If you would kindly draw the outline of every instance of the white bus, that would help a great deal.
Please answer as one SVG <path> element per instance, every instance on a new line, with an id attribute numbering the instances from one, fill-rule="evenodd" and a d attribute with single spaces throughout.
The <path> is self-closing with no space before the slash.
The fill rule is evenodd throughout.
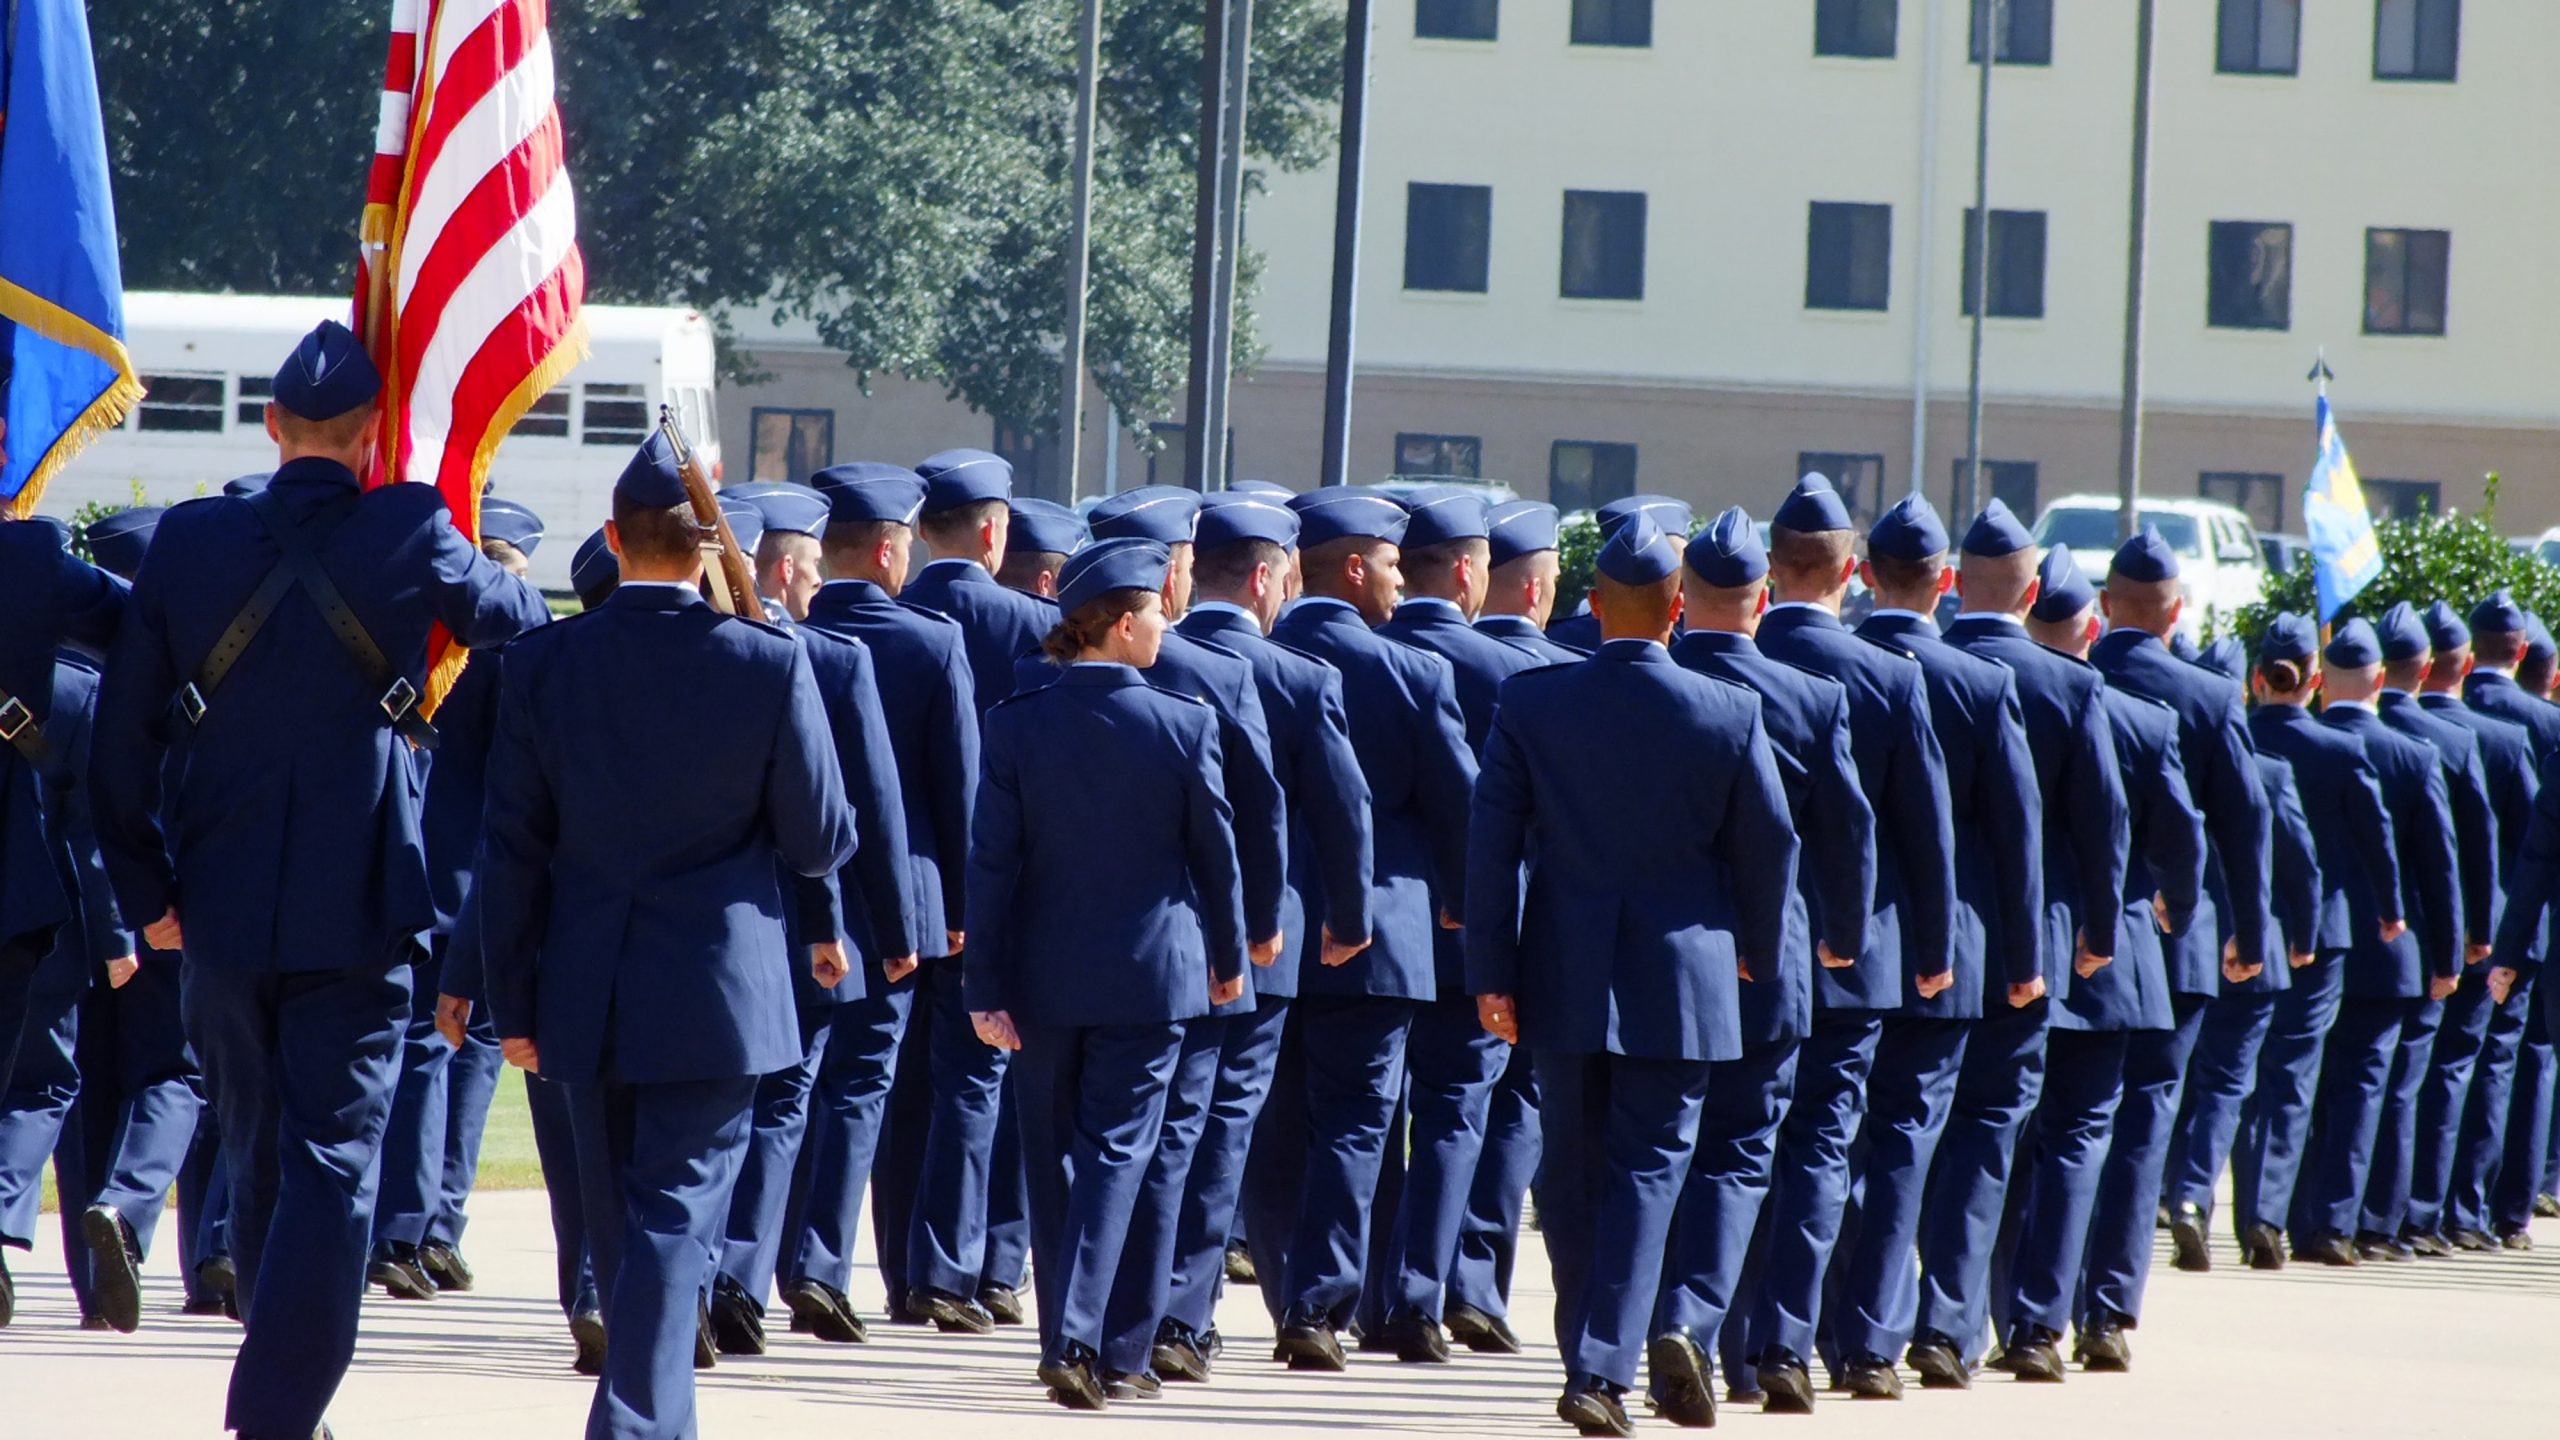
<path id="1" fill-rule="evenodd" d="M 219 491 L 229 478 L 272 471 L 276 457 L 263 420 L 275 366 L 314 325 L 349 313 L 344 297 L 286 297 L 134 292 L 125 297 L 127 345 L 148 393 L 119 430 L 101 437 L 49 486 L 38 510 L 67 519 L 86 503 L 167 505 Z M 573 550 L 609 516 L 612 486 L 633 449 L 655 425 L 660 404 L 670 404 L 716 479 L 718 475 L 713 330 L 703 315 L 685 308 L 586 306 L 591 354 L 563 383 L 539 399 L 502 445 L 491 468 L 489 492 L 524 503 L 544 518 L 547 536 L 533 558 L 532 578 L 546 590 L 567 590 Z"/>

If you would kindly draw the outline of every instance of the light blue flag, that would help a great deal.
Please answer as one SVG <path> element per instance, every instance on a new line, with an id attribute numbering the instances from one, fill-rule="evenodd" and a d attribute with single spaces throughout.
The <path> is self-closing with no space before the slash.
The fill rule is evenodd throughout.
<path id="1" fill-rule="evenodd" d="M 7 463 L 0 467 L 0 513 L 29 514 L 46 485 L 90 439 L 120 423 L 143 392 L 124 346 L 121 277 L 105 138 L 85 12 L 79 0 L 8 0 L 0 6 L 0 73 L 5 73 L 6 114 L 0 116 L 0 381 L 5 381 Z"/>
<path id="2" fill-rule="evenodd" d="M 2317 455 L 2305 490 L 2304 513 L 2314 570 L 2319 619 L 2323 625 L 2382 573 L 2383 565 L 2371 517 L 2356 472 L 2339 432 L 2324 388 L 2316 403 Z"/>

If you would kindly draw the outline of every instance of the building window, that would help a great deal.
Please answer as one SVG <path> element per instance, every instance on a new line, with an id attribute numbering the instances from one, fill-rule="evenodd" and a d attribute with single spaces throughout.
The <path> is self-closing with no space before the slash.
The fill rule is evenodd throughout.
<path id="1" fill-rule="evenodd" d="M 1997 62 L 2008 65 L 2050 66 L 2052 59 L 2053 0 L 1991 0 L 1990 8 L 1994 13 L 1993 27 L 1998 38 Z M 1983 7 L 1967 0 L 1973 23 L 1969 29 L 1968 61 L 1980 63 L 1982 48 L 1979 24 Z"/>
<path id="2" fill-rule="evenodd" d="M 1486 186 L 1409 183 L 1404 285 L 1407 290 L 1485 293 L 1488 287 L 1491 189 Z"/>
<path id="3" fill-rule="evenodd" d="M 2039 467 L 2037 462 L 1985 458 L 1981 463 L 1981 483 L 1976 492 L 1975 507 L 1983 506 L 1996 497 L 2022 517 L 2038 514 Z M 1968 523 L 1972 512 L 1963 502 L 1966 461 L 1959 455 L 1952 464 L 1949 514 L 1964 514 Z"/>
<path id="4" fill-rule="evenodd" d="M 646 439 L 652 428 L 643 385 L 620 383 L 598 383 L 585 386 L 581 418 L 581 440 L 586 445 L 636 446 Z"/>
<path id="5" fill-rule="evenodd" d="M 2433 230 L 2367 229 L 2366 240 L 2364 332 L 2379 335 L 2444 335 L 2445 327 L 2450 232 Z"/>
<path id="6" fill-rule="evenodd" d="M 2460 25 L 2460 0 L 2376 0 L 2374 71 L 2375 78 L 2449 82 L 2455 79 Z"/>
<path id="7" fill-rule="evenodd" d="M 1481 437 L 1401 432 L 1396 434 L 1393 473 L 1399 476 L 1437 476 L 1474 479 L 1481 477 Z"/>
<path id="8" fill-rule="evenodd" d="M 1808 309 L 1883 311 L 1889 305 L 1890 205 L 1813 202 L 1809 211 L 1807 272 L 1805 302 Z"/>
<path id="9" fill-rule="evenodd" d="M 1816 0 L 1815 13 L 1816 36 L 1814 48 L 1817 55 L 1857 58 L 1889 59 L 1895 57 L 1898 11 L 1897 0 Z"/>
<path id="10" fill-rule="evenodd" d="M 1795 479 L 1807 473 L 1818 473 L 1829 479 L 1853 517 L 1863 523 L 1870 522 L 1879 514 L 1883 480 L 1884 458 L 1881 454 L 1834 452 L 1798 452 Z"/>
<path id="11" fill-rule="evenodd" d="M 219 376 L 144 375 L 140 377 L 146 393 L 137 407 L 137 429 L 153 432 L 217 432 L 224 429 L 227 412 L 225 378 Z M 260 424 L 265 419 L 261 409 Z"/>
<path id="12" fill-rule="evenodd" d="M 2290 328 L 2290 224 L 2242 221 L 2214 221 L 2209 226 L 2208 324 L 2213 327 L 2282 330 Z"/>
<path id="13" fill-rule="evenodd" d="M 1651 44 L 1653 0 L 1573 0 L 1571 16 L 1571 42 L 1578 45 L 1648 48 Z"/>
<path id="14" fill-rule="evenodd" d="M 1989 262 L 1988 272 L 1989 316 L 2008 318 L 2041 318 L 2044 313 L 2044 279 L 2047 218 L 2045 212 L 1994 210 L 1988 216 Z M 1973 315 L 1975 295 L 1974 213 L 1969 207 L 1964 216 L 1962 253 L 1961 314 Z"/>
<path id="15" fill-rule="evenodd" d="M 1564 195 L 1560 292 L 1565 298 L 1637 300 L 1643 297 L 1647 202 L 1645 194 L 1629 192 L 1566 191 Z"/>
<path id="16" fill-rule="evenodd" d="M 2369 509 L 2376 520 L 2414 520 L 2441 513 L 2442 482 L 2428 480 L 2364 479 L 2361 484 Z"/>
<path id="17" fill-rule="evenodd" d="M 272 399 L 272 376 L 238 376 L 236 382 L 233 422 L 241 426 L 263 428 L 266 408 Z"/>
<path id="18" fill-rule="evenodd" d="M 2301 0 L 2219 0 L 2217 58 L 2217 71 L 2234 74 L 2289 75 L 2297 74 Z"/>
<path id="19" fill-rule="evenodd" d="M 1638 452 L 1633 444 L 1577 441 L 1556 441 L 1551 448 L 1549 501 L 1564 512 L 1590 510 L 1635 493 Z"/>
<path id="20" fill-rule="evenodd" d="M 1489 41 L 1497 39 L 1499 0 L 1416 0 L 1415 35 L 1419 38 Z"/>
<path id="21" fill-rule="evenodd" d="M 832 436 L 834 411 L 826 409 L 755 408 L 751 412 L 752 459 L 750 479 L 757 482 L 786 481 L 804 483 L 811 474 L 832 464 Z"/>
<path id="22" fill-rule="evenodd" d="M 570 430 L 570 392 L 565 388 L 556 388 L 536 398 L 511 429 L 510 435 L 567 438 Z"/>
<path id="23" fill-rule="evenodd" d="M 2278 474 L 2250 472 L 2209 472 L 2200 473 L 2197 492 L 2200 499 L 2231 505 L 2247 514 L 2253 526 L 2261 532 L 2277 532 L 2284 528 L 2285 506 L 2285 476 Z"/>
<path id="24" fill-rule="evenodd" d="M 998 420 L 993 428 L 989 449 L 1012 466 L 1018 481 L 1028 485 L 1045 475 L 1050 455 L 1054 448 L 1054 437 L 1043 427 L 1030 430 Z"/>

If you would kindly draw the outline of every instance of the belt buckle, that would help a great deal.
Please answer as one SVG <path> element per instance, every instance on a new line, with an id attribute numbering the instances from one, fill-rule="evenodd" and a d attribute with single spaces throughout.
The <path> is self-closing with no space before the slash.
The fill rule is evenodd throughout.
<path id="1" fill-rule="evenodd" d="M 418 697 L 415 689 L 404 677 L 395 679 L 382 695 L 379 704 L 388 717 L 395 723 L 403 719 L 415 705 Z"/>
<path id="2" fill-rule="evenodd" d="M 192 727 L 200 725 L 208 709 L 206 700 L 199 686 L 194 683 L 188 683 L 178 692 L 177 701 L 182 713 Z"/>
<path id="3" fill-rule="evenodd" d="M 32 710 L 19 698 L 12 696 L 0 705 L 0 741 L 14 742 L 35 722 Z"/>

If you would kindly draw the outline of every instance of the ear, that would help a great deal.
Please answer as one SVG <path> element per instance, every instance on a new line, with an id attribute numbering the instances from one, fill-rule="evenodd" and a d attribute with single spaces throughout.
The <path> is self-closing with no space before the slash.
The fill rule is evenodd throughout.
<path id="1" fill-rule="evenodd" d="M 281 445 L 280 429 L 277 418 L 277 406 L 270 401 L 264 408 L 264 425 L 265 431 L 271 441 Z"/>
<path id="2" fill-rule="evenodd" d="M 1768 587 L 1764 584 L 1759 591 L 1754 607 L 1754 617 L 1765 614 L 1770 604 L 1770 593 Z"/>
<path id="3" fill-rule="evenodd" d="M 1850 564 L 1850 573 L 1854 573 L 1872 590 L 1877 587 L 1871 562 L 1863 560 L 1853 560 Z"/>
<path id="4" fill-rule="evenodd" d="M 1958 582 L 1957 572 L 1953 566 L 1941 569 L 1937 591 L 1942 596 L 1955 588 Z"/>
<path id="5" fill-rule="evenodd" d="M 2100 603 L 2100 614 L 2112 621 L 2112 602 L 2110 594 L 2102 590 L 2099 597 Z"/>
<path id="6" fill-rule="evenodd" d="M 1670 628 L 1676 633 L 1685 610 L 1685 593 L 1676 589 L 1673 593 L 1669 614 Z"/>
<path id="7" fill-rule="evenodd" d="M 617 523 L 608 517 L 603 526 L 608 550 L 618 558 L 623 554 L 623 547 Z M 270 407 L 269 426 L 273 429 L 272 407 Z"/>
<path id="8" fill-rule="evenodd" d="M 1844 560 L 1838 583 L 1844 585 L 1851 576 L 1860 574 L 1866 570 L 1865 563 L 1853 557 Z"/>
<path id="9" fill-rule="evenodd" d="M 2085 622 L 2084 644 L 2093 644 L 2099 637 L 2103 628 L 2098 616 L 2090 615 Z"/>
<path id="10" fill-rule="evenodd" d="M 2031 609 L 2041 595 L 2041 580 L 2031 578 L 2019 603 L 2021 607 Z"/>

